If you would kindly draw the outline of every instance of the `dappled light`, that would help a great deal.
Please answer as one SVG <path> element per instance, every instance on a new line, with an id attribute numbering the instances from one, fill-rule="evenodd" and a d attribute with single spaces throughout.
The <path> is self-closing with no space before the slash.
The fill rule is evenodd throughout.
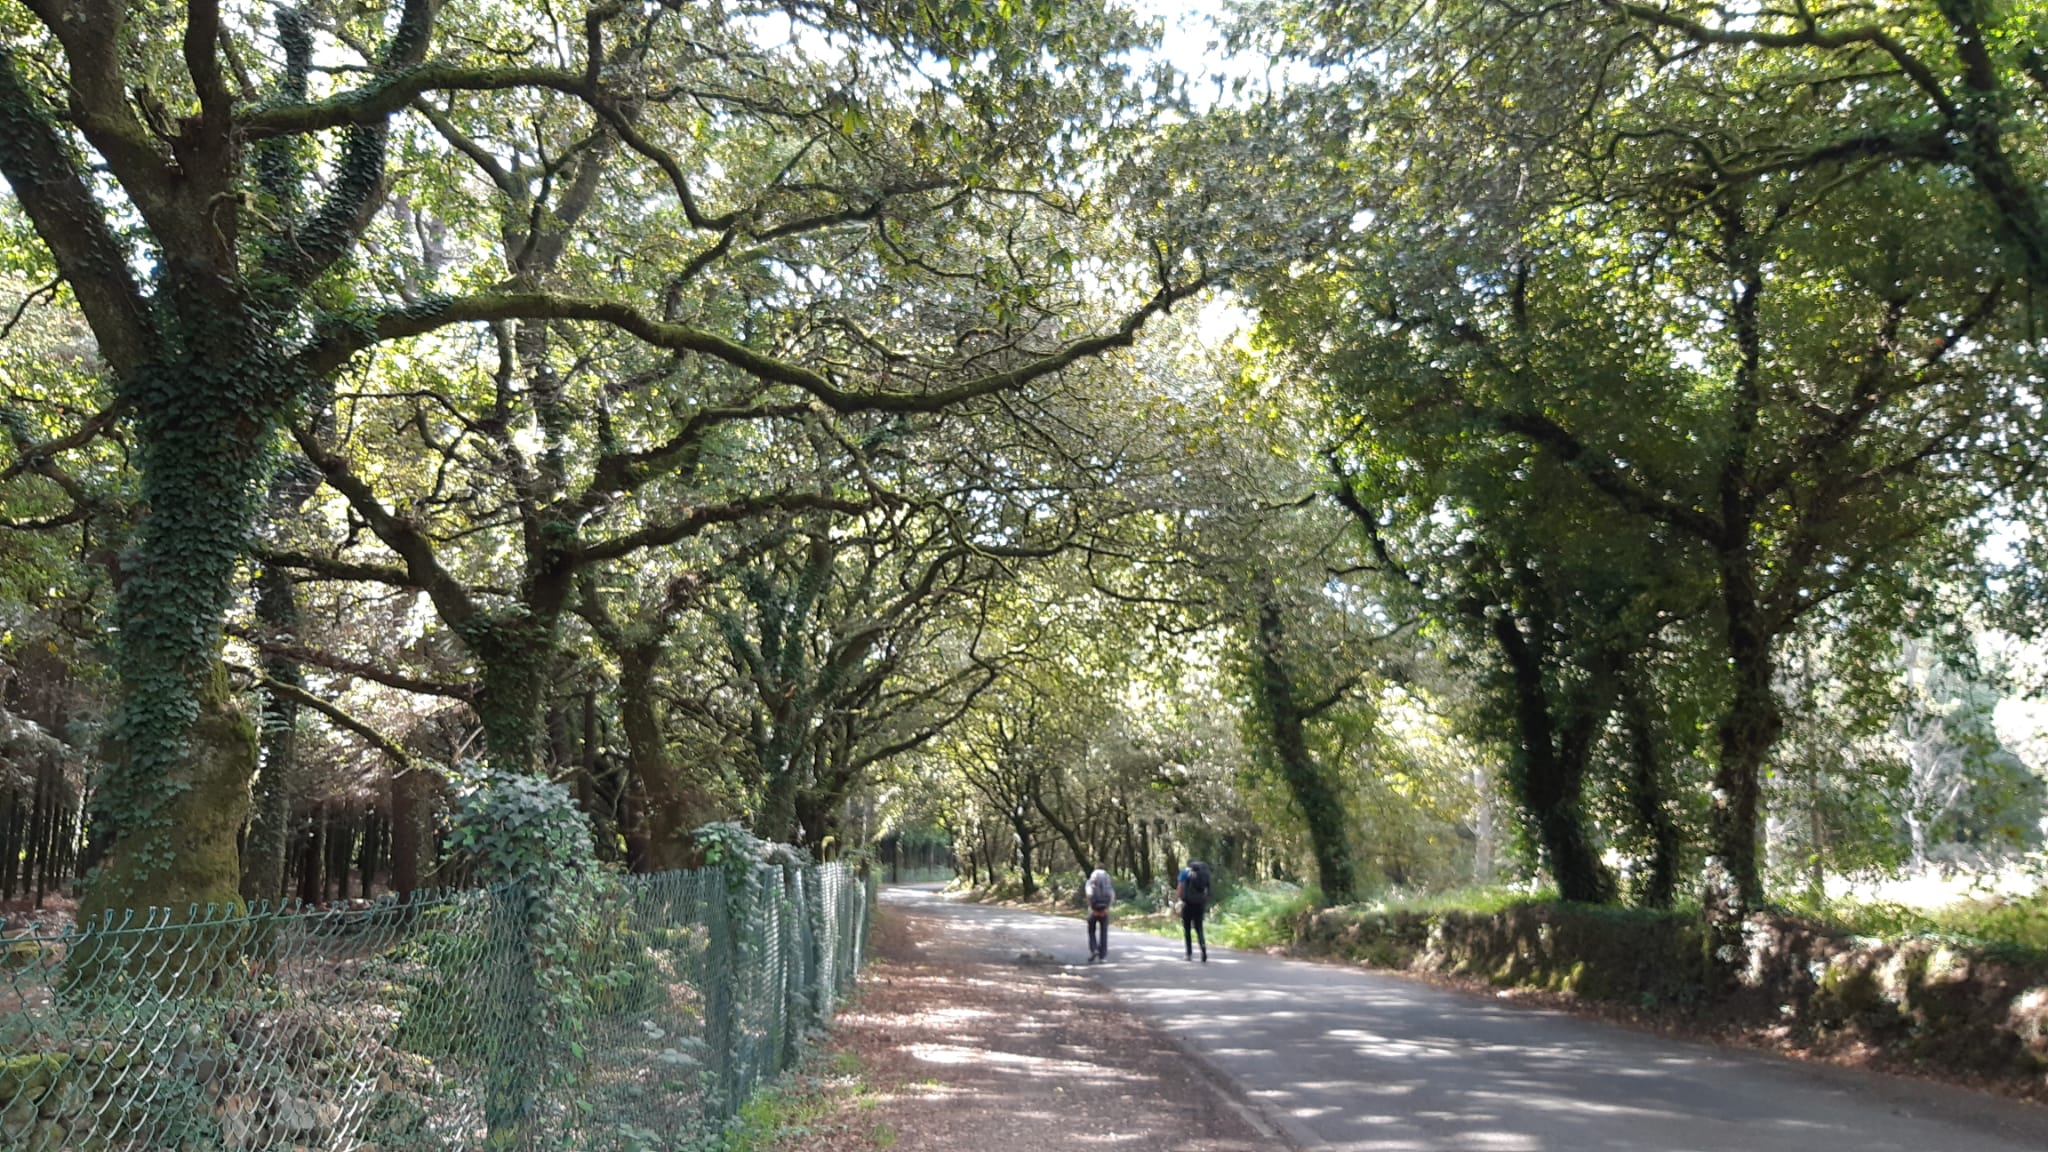
<path id="1" fill-rule="evenodd" d="M 1119 1147 L 1561 1152 L 1995 1152 L 2034 1146 L 2048 1097 L 2048 0 L 1758 4 L 1694 0 L 308 0 L 0 0 L 0 1148 L 62 1146 L 90 1123 L 178 1117 L 177 1146 L 341 1152 L 338 1113 L 411 1126 L 420 1151 L 559 1152 L 540 1134 L 602 1123 L 590 1152 L 774 1152 L 844 1103 L 833 1149 Z M 480 1069 L 439 1037 L 389 1068 L 305 1043 L 246 1044 L 243 1002 L 287 1008 L 308 975 L 263 962 L 263 931 L 180 953 L 197 1030 L 101 1092 L 80 1069 L 134 1063 L 110 1045 L 170 975 L 109 965 L 106 931 L 381 916 L 434 892 L 491 893 L 490 947 L 430 971 L 537 1040 Z M 873 886 L 915 927 L 846 1024 L 846 1067 L 819 1068 L 816 1029 L 742 1024 L 744 1003 L 801 1023 L 830 1018 L 852 957 L 835 892 Z M 421 923 L 406 912 L 327 1011 L 415 1036 Z M 627 1017 L 663 963 L 714 952 L 722 973 L 687 999 L 696 1025 Z M 683 875 L 705 878 L 700 910 L 629 931 L 600 896 Z M 350 1086 L 249 1095 L 219 1073 L 254 1061 Z M 863 1060 L 892 1119 L 859 1122 Z M 432 1135 L 442 1088 L 476 1116 Z M 648 1112 L 602 1103 L 631 1084 Z"/>
<path id="2" fill-rule="evenodd" d="M 1261 1108 L 1298 1125 L 1331 1147 L 1389 1152 L 1463 1152 L 1484 1147 L 1537 1152 L 1805 1152 L 1826 1146 L 1883 1152 L 2020 1152 L 2048 1134 L 2048 1123 L 2019 1107 L 1926 1088 L 1906 1097 L 1874 1078 L 1813 1073 L 1771 1059 L 1728 1053 L 1417 982 L 1245 953 L 1217 953 L 1206 966 L 1180 959 L 1178 941 L 1127 935 L 1118 962 L 1086 968 L 1079 922 L 890 892 L 889 900 L 942 907 L 965 937 L 1045 950 L 1104 985 L 1235 1079 Z"/>

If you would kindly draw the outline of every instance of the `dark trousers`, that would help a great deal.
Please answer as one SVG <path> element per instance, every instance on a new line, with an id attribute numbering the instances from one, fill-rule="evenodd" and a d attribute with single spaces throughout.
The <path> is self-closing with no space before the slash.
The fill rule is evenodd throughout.
<path id="1" fill-rule="evenodd" d="M 1109 920 L 1106 912 L 1098 915 L 1091 912 L 1088 920 L 1089 954 L 1106 958 Z"/>
<path id="2" fill-rule="evenodd" d="M 1204 928 L 1204 920 L 1206 909 L 1205 904 L 1192 904 L 1184 902 L 1180 913 L 1183 923 L 1184 943 L 1188 956 L 1193 956 L 1196 943 L 1199 942 L 1202 956 L 1206 960 L 1206 942 Z"/>

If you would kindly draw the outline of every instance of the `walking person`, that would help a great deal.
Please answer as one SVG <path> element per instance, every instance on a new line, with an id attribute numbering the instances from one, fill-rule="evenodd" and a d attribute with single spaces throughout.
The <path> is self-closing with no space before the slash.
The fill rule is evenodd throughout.
<path id="1" fill-rule="evenodd" d="M 1106 960 L 1109 916 L 1115 897 L 1113 883 L 1108 873 L 1102 869 L 1095 869 L 1087 879 L 1084 890 L 1088 908 L 1088 928 L 1090 961 Z"/>
<path id="2" fill-rule="evenodd" d="M 1177 894 L 1180 902 L 1186 958 L 1193 961 L 1197 941 L 1201 950 L 1201 961 L 1206 963 L 1206 940 L 1204 928 L 1204 919 L 1211 892 L 1211 879 L 1208 865 L 1200 861 L 1190 861 L 1178 875 Z"/>

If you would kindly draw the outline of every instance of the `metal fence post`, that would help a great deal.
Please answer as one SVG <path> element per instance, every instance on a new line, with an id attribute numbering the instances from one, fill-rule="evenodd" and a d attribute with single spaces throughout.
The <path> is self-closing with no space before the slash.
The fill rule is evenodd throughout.
<path id="1" fill-rule="evenodd" d="M 711 1084 L 704 1094 L 705 1114 L 714 1126 L 732 1116 L 736 1103 L 734 1089 L 737 1073 L 737 1041 L 735 986 L 739 949 L 731 905 L 734 897 L 732 863 L 707 871 L 716 878 L 716 889 L 706 911 L 707 940 L 703 980 L 706 1009 L 705 1031 Z"/>

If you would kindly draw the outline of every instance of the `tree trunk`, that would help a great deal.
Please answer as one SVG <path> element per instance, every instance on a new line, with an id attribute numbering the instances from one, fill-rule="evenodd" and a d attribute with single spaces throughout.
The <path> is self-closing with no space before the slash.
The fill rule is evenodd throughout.
<path id="1" fill-rule="evenodd" d="M 15 895 L 21 840 L 21 813 L 18 790 L 10 787 L 4 794 L 4 801 L 0 801 L 0 900 L 12 901 Z"/>
<path id="2" fill-rule="evenodd" d="M 1027 899 L 1034 897 L 1038 890 L 1033 861 L 1034 844 L 1031 830 L 1027 821 L 1019 816 L 1011 816 L 1011 822 L 1021 874 L 1022 894 Z"/>
<path id="3" fill-rule="evenodd" d="M 1682 834 L 1670 810 L 1668 775 L 1661 757 L 1651 712 L 1640 686 L 1625 680 L 1620 687 L 1619 700 L 1629 739 L 1631 757 L 1629 799 L 1631 817 L 1647 850 L 1642 862 L 1643 879 L 1636 897 L 1643 906 L 1662 909 L 1671 907 L 1675 899 L 1683 840 Z"/>
<path id="4" fill-rule="evenodd" d="M 376 872 L 381 868 L 384 834 L 383 823 L 375 811 L 371 809 L 363 818 L 358 860 L 358 898 L 364 900 L 371 899 Z"/>
<path id="5" fill-rule="evenodd" d="M 224 670 L 217 668 L 199 700 L 199 718 L 187 729 L 183 754 L 166 775 L 183 788 L 151 803 L 164 827 L 136 828 L 131 821 L 119 822 L 124 831 L 112 838 L 94 879 L 80 901 L 79 919 L 86 923 L 106 912 L 151 907 L 168 908 L 173 917 L 182 918 L 189 907 L 239 907 L 237 836 L 248 814 L 250 781 L 259 760 L 256 729 L 231 698 Z M 137 761 L 123 758 L 123 771 Z"/>
<path id="6" fill-rule="evenodd" d="M 249 788 L 259 763 L 254 730 L 232 700 L 216 651 L 262 486 L 259 482 L 282 405 L 301 392 L 252 304 L 219 282 L 212 271 L 170 263 L 157 296 L 167 352 L 120 381 L 122 396 L 138 400 L 134 423 L 143 512 L 120 565 L 115 614 L 120 634 L 114 663 L 121 692 L 107 758 L 94 791 L 94 840 L 104 854 L 81 911 L 145 906 L 240 905 L 238 838 L 250 803 Z"/>
<path id="7" fill-rule="evenodd" d="M 633 865 L 636 871 L 657 872 L 697 867 L 702 862 L 691 833 L 720 818 L 721 812 L 709 788 L 705 787 L 695 772 L 678 767 L 671 756 L 661 720 L 654 676 L 659 650 L 634 649 L 622 655 L 618 706 L 627 748 L 628 770 L 644 803 L 638 821 L 642 838 Z"/>
<path id="8" fill-rule="evenodd" d="M 796 725 L 776 722 L 769 737 L 758 746 L 763 781 L 762 800 L 754 831 L 765 840 L 789 842 L 796 832 L 798 779 L 796 756 L 801 749 L 792 733 Z"/>
<path id="9" fill-rule="evenodd" d="M 1727 638 L 1733 682 L 1727 710 L 1718 724 L 1719 754 L 1715 772 L 1711 832 L 1720 874 L 1710 881 L 1709 914 L 1738 919 L 1761 906 L 1764 896 L 1756 839 L 1761 810 L 1762 768 L 1782 729 L 1782 715 L 1773 683 L 1775 669 L 1770 637 L 1750 594 L 1746 572 L 1723 570 Z"/>
<path id="10" fill-rule="evenodd" d="M 1260 715 L 1284 781 L 1303 816 L 1309 835 L 1323 899 L 1328 904 L 1348 904 L 1355 895 L 1355 876 L 1343 803 L 1308 748 L 1305 715 L 1286 657 L 1286 637 L 1278 603 L 1268 599 L 1259 604 L 1255 647 L 1257 664 L 1255 690 Z"/>
<path id="11" fill-rule="evenodd" d="M 1080 871 L 1085 875 L 1093 871 L 1096 859 L 1088 850 L 1071 823 L 1061 820 L 1043 798 L 1042 789 L 1034 785 L 1031 798 L 1034 806 L 1067 845 Z"/>
<path id="12" fill-rule="evenodd" d="M 1726 712 L 1719 723 L 1719 759 L 1716 767 L 1711 833 L 1717 858 L 1710 870 L 1705 899 L 1707 918 L 1715 924 L 1713 951 L 1716 964 L 1730 956 L 1741 918 L 1762 905 L 1764 895 L 1757 851 L 1762 766 L 1782 730 L 1782 717 L 1774 688 L 1774 632 L 1758 599 L 1758 565 L 1753 555 L 1757 500 L 1750 488 L 1750 452 L 1763 405 L 1761 377 L 1764 343 L 1758 306 L 1763 284 L 1761 247 L 1750 237 L 1740 194 L 1716 206 L 1722 223 L 1724 256 L 1734 274 L 1728 321 L 1740 354 L 1735 373 L 1730 426 L 1718 483 L 1722 535 L 1714 550 L 1722 598 L 1728 663 L 1733 679 Z"/>
<path id="13" fill-rule="evenodd" d="M 1583 715 L 1568 717 L 1562 731 L 1556 724 L 1541 657 L 1522 632 L 1521 622 L 1503 611 L 1491 616 L 1492 631 L 1509 667 L 1519 741 L 1508 775 L 1510 786 L 1531 824 L 1563 900 L 1601 904 L 1613 899 L 1612 877 L 1596 855 L 1587 834 L 1583 804 L 1583 782 L 1591 747 L 1591 732 L 1599 727 L 1597 716 L 1589 706 Z"/>
<path id="14" fill-rule="evenodd" d="M 391 816 L 391 883 L 393 890 L 401 900 L 409 899 L 418 889 L 420 881 L 421 844 L 424 813 L 423 792 L 428 779 L 423 770 L 399 768 L 392 771 L 389 781 Z"/>
<path id="15" fill-rule="evenodd" d="M 30 890 L 34 907 L 41 908 L 45 897 L 44 887 L 43 846 L 47 836 L 47 826 L 51 805 L 49 798 L 49 774 L 46 767 L 39 765 L 34 778 L 34 789 L 30 814 L 28 840 L 24 856 L 25 881 L 24 888 Z"/>
<path id="16" fill-rule="evenodd" d="M 557 633 L 555 616 L 517 609 L 501 614 L 468 622 L 460 631 L 466 647 L 476 659 L 479 670 L 474 706 L 482 729 L 487 761 L 494 770 L 521 775 L 535 774 L 543 763 L 548 672 L 556 653 Z"/>
<path id="17" fill-rule="evenodd" d="M 298 703 L 282 693 L 266 693 L 261 710 L 261 742 L 251 819 L 243 849 L 240 890 L 244 900 L 273 900 L 281 897 L 297 773 Z M 295 582 L 288 570 L 268 565 L 257 575 L 254 610 L 266 633 L 277 639 L 295 639 L 300 624 Z M 305 684 L 299 663 L 284 657 L 264 657 L 263 666 L 266 678 L 296 689 Z"/>
<path id="18" fill-rule="evenodd" d="M 326 808 L 323 801 L 308 815 L 301 847 L 298 883 L 299 899 L 305 905 L 317 905 L 321 901 L 323 889 L 322 869 L 325 861 Z"/>

